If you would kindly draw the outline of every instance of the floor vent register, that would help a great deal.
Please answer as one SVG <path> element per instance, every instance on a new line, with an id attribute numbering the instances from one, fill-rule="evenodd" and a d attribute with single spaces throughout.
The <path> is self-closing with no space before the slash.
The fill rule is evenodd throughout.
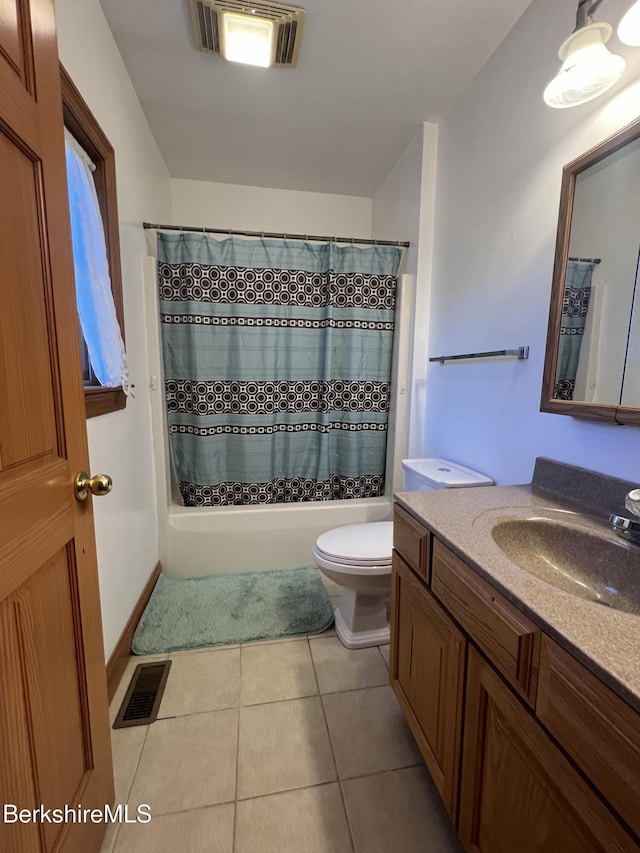
<path id="1" fill-rule="evenodd" d="M 136 668 L 113 726 L 113 729 L 150 724 L 156 720 L 171 664 L 171 660 L 159 662 L 140 664 Z"/>

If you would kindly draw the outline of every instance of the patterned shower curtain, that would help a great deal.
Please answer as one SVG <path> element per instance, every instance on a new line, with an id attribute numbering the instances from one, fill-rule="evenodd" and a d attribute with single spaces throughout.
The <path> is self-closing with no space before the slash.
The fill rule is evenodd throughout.
<path id="1" fill-rule="evenodd" d="M 568 261 L 563 301 L 557 369 L 554 387 L 554 399 L 573 400 L 581 347 L 591 294 L 591 283 L 594 264 L 589 262 Z"/>
<path id="2" fill-rule="evenodd" d="M 220 241 L 201 233 L 158 234 L 160 306 L 168 422 L 173 464 L 185 506 L 279 503 L 369 497 L 383 495 L 397 270 L 402 253 L 399 248 L 266 239 L 250 240 L 232 237 Z"/>

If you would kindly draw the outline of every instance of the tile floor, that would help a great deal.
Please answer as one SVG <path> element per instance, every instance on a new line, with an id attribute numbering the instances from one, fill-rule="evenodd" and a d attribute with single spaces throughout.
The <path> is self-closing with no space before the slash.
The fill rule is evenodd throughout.
<path id="1" fill-rule="evenodd" d="M 112 730 L 116 802 L 150 805 L 153 817 L 149 824 L 112 825 L 108 830 L 100 853 L 332 853 L 459 853 L 460 847 L 388 683 L 388 646 L 351 651 L 344 648 L 331 628 L 323 635 L 175 653 L 158 719 L 152 726 Z M 111 715 L 114 719 L 136 664 L 165 656 L 132 659 L 112 703 Z M 337 591 L 327 582 L 330 595 Z"/>

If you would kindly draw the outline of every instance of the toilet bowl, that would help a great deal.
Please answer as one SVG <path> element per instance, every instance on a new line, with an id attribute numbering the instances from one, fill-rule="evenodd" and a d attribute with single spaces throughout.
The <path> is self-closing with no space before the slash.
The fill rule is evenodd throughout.
<path id="1" fill-rule="evenodd" d="M 316 565 L 329 578 L 342 588 L 335 612 L 335 630 L 343 645 L 352 649 L 389 643 L 390 633 L 387 611 L 391 593 L 391 563 L 393 543 L 393 521 L 356 524 L 332 529 L 318 537 L 313 553 Z M 493 485 L 492 479 L 462 465 L 438 458 L 403 460 L 406 491 L 416 491 Z"/>
<path id="2" fill-rule="evenodd" d="M 343 645 L 352 649 L 389 643 L 390 632 L 387 615 L 387 607 L 390 599 L 393 523 L 389 521 L 355 524 L 332 529 L 318 537 L 313 553 L 316 564 L 323 573 L 341 587 L 340 597 L 335 613 L 335 630 Z"/>

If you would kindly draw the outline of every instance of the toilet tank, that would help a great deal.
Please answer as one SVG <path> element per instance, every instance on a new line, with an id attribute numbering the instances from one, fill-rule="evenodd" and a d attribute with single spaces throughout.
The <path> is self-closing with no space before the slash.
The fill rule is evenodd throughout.
<path id="1" fill-rule="evenodd" d="M 418 491 L 453 488 L 494 485 L 494 481 L 481 473 L 473 470 L 454 462 L 438 458 L 424 458 L 402 460 L 402 465 L 405 472 L 405 491 Z"/>

